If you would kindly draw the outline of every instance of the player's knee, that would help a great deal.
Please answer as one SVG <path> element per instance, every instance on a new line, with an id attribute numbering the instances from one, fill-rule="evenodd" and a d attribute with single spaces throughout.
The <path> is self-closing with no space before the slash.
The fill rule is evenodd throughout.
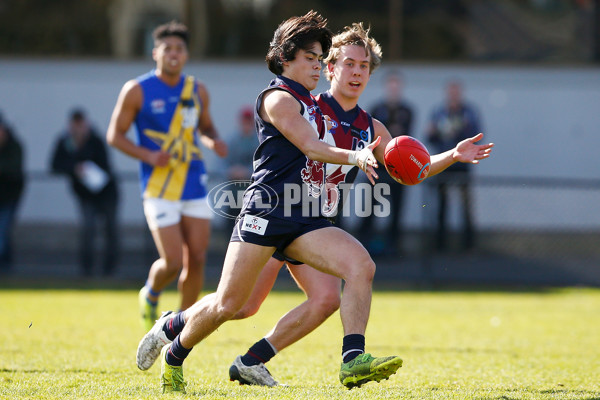
<path id="1" fill-rule="evenodd" d="M 324 315 L 329 316 L 339 309 L 341 301 L 340 295 L 337 291 L 335 292 L 323 292 L 311 299 L 310 299 L 313 305 L 318 313 Z"/>
<path id="2" fill-rule="evenodd" d="M 176 275 L 180 270 L 182 266 L 182 259 L 181 257 L 173 256 L 168 256 L 163 259 L 164 261 L 165 267 L 168 273 L 172 275 Z"/>
<path id="3" fill-rule="evenodd" d="M 345 280 L 351 280 L 372 281 L 374 277 L 376 268 L 375 262 L 371 259 L 367 252 L 365 256 L 355 258 L 352 263 L 347 264 L 348 269 Z"/>
<path id="4" fill-rule="evenodd" d="M 371 259 L 369 257 L 369 261 L 366 264 L 364 268 L 365 268 L 365 275 L 368 279 L 372 281 L 375 275 L 376 267 L 376 266 L 375 262 Z"/>
<path id="5" fill-rule="evenodd" d="M 190 265 L 192 265 L 196 267 L 201 268 L 203 267 L 206 261 L 206 252 L 204 251 L 196 251 L 194 252 L 190 252 L 189 257 Z"/>
<path id="6" fill-rule="evenodd" d="M 209 301 L 208 296 L 204 298 L 191 307 L 186 310 L 186 324 L 206 324 L 217 327 L 231 319 L 232 319 L 233 313 L 230 308 L 220 302 L 213 293 Z"/>
<path id="7" fill-rule="evenodd" d="M 152 270 L 159 271 L 162 277 L 170 281 L 176 278 L 181 269 L 181 259 L 179 259 L 179 263 L 177 262 L 177 258 L 164 257 L 156 260 L 153 264 L 151 268 Z"/>

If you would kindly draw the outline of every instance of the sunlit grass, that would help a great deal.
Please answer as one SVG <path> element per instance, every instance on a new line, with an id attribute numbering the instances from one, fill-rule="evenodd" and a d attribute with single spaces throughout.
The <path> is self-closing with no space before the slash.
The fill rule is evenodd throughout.
<path id="1" fill-rule="evenodd" d="M 401 355 L 405 364 L 390 380 L 348 391 L 338 381 L 342 331 L 338 313 L 332 317 L 314 333 L 277 355 L 268 365 L 275 378 L 288 387 L 268 388 L 240 386 L 229 381 L 227 371 L 234 358 L 263 336 L 281 315 L 304 299 L 299 292 L 276 292 L 271 294 L 257 315 L 247 320 L 229 322 L 194 349 L 184 366 L 189 398 L 359 399 L 600 399 L 600 335 L 597 322 L 600 309 L 600 290 L 570 289 L 544 292 L 375 292 L 367 336 L 367 350 L 375 355 Z M 0 326 L 0 399 L 147 399 L 161 397 L 158 383 L 159 367 L 155 366 L 145 373 L 135 367 L 135 353 L 138 341 L 143 335 L 137 317 L 137 292 L 132 290 L 2 290 L 0 294 L 0 310 L 4 318 Z M 177 298 L 175 292 L 165 292 L 161 306 L 165 309 L 176 306 Z M 165 398 L 182 398 L 174 395 Z"/>

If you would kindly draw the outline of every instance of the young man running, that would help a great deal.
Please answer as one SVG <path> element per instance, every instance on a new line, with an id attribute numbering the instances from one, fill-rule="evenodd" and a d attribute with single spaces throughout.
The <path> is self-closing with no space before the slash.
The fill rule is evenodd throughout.
<path id="1" fill-rule="evenodd" d="M 212 213 L 207 203 L 206 172 L 199 141 L 222 157 L 227 156 L 227 146 L 220 138 L 213 124 L 209 109 L 209 95 L 206 87 L 191 76 L 183 74 L 183 69 L 188 59 L 188 31 L 185 25 L 173 22 L 158 26 L 153 32 L 154 44 L 152 55 L 156 63 L 155 69 L 126 83 L 122 89 L 114 109 L 107 133 L 108 143 L 132 157 L 140 160 L 140 177 L 143 196 L 144 213 L 160 257 L 152 264 L 145 284 L 140 291 L 138 299 L 142 324 L 146 332 L 153 326 L 157 318 L 157 305 L 161 291 L 179 275 L 178 286 L 181 296 L 180 309 L 185 309 L 195 303 L 203 285 L 205 256 L 209 241 Z M 125 136 L 134 122 L 137 130 L 137 144 Z"/>

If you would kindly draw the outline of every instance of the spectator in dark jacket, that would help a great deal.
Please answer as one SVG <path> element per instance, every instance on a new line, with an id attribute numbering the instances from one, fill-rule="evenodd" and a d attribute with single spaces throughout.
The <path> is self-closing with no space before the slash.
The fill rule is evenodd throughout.
<path id="1" fill-rule="evenodd" d="M 78 108 L 71 112 L 67 129 L 59 136 L 53 153 L 51 165 L 54 173 L 67 175 L 70 179 L 73 191 L 80 207 L 81 214 L 80 271 L 86 276 L 90 276 L 92 272 L 94 253 L 94 239 L 97 219 L 103 219 L 104 225 L 104 240 L 105 246 L 102 261 L 102 270 L 104 275 L 111 275 L 115 271 L 118 253 L 117 220 L 118 191 L 116 181 L 110 166 L 105 142 L 90 124 L 84 112 Z"/>
<path id="2" fill-rule="evenodd" d="M 11 267 L 13 259 L 13 255 L 11 239 L 16 214 L 24 185 L 23 160 L 23 150 L 13 131 L 0 114 L 0 273 L 5 273 L 9 271 Z"/>
<path id="3" fill-rule="evenodd" d="M 461 141 L 477 134 L 482 130 L 478 110 L 463 98 L 463 87 L 461 82 L 457 80 L 450 80 L 446 86 L 446 98 L 444 103 L 435 108 L 431 115 L 426 134 L 433 153 L 446 151 L 452 148 Z M 453 187 L 458 189 L 462 206 L 462 220 L 463 224 L 462 243 L 463 250 L 469 250 L 475 246 L 475 239 L 472 212 L 472 201 L 470 187 L 470 163 L 456 163 L 448 168 L 443 176 L 436 177 L 435 182 L 438 198 L 438 222 L 436 232 L 436 245 L 439 250 L 446 250 L 447 226 L 447 199 L 449 189 Z"/>

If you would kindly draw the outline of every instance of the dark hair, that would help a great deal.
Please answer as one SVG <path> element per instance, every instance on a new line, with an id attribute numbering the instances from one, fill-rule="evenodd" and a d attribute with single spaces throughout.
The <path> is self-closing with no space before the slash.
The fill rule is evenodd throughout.
<path id="1" fill-rule="evenodd" d="M 283 71 L 283 61 L 291 61 L 295 59 L 298 50 L 308 50 L 310 45 L 315 42 L 319 42 L 322 48 L 323 54 L 326 55 L 331 47 L 332 33 L 327 27 L 327 20 L 312 10 L 303 16 L 299 17 L 298 16 L 292 17 L 284 21 L 278 26 L 270 43 L 268 52 L 266 56 L 266 60 L 269 70 L 275 74 L 280 75 Z"/>
<path id="2" fill-rule="evenodd" d="M 75 122 L 81 121 L 85 119 L 85 111 L 81 108 L 75 108 L 71 110 L 70 115 L 70 120 L 73 121 L 77 121 Z"/>
<path id="3" fill-rule="evenodd" d="M 171 21 L 161 25 L 154 29 L 152 36 L 155 43 L 167 37 L 174 36 L 181 38 L 187 46 L 189 43 L 189 35 L 188 28 L 183 24 L 176 21 Z"/>

